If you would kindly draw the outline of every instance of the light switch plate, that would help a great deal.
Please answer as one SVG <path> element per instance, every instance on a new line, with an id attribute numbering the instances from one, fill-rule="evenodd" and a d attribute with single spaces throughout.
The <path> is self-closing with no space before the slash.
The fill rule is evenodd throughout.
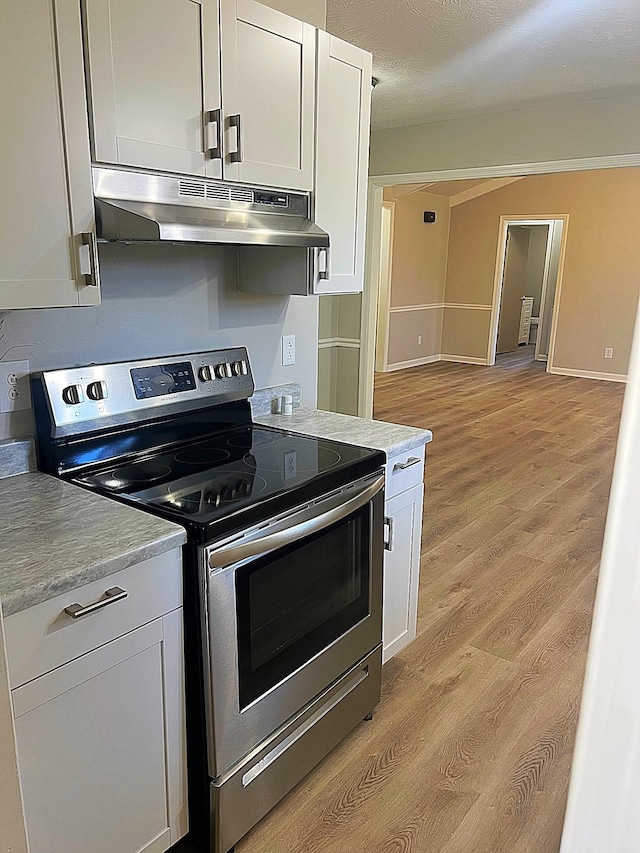
<path id="1" fill-rule="evenodd" d="M 5 413 L 21 410 L 31 409 L 31 402 L 29 382 L 29 363 L 27 359 L 18 361 L 0 361 L 0 412 Z"/>

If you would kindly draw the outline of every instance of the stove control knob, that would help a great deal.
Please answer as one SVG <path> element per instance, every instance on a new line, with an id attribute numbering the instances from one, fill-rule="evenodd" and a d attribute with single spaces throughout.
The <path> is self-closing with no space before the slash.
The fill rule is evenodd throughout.
<path id="1" fill-rule="evenodd" d="M 215 371 L 217 376 L 222 379 L 229 378 L 232 376 L 232 369 L 230 364 L 226 363 L 221 363 L 216 366 Z"/>
<path id="2" fill-rule="evenodd" d="M 233 373 L 235 376 L 239 376 L 243 375 L 242 365 L 242 361 L 237 361 L 233 363 L 232 368 Z"/>
<path id="3" fill-rule="evenodd" d="M 240 364 L 241 374 L 246 376 L 248 373 L 248 368 L 247 364 L 245 360 L 242 360 L 238 363 Z"/>
<path id="4" fill-rule="evenodd" d="M 105 399 L 108 397 L 107 385 L 105 381 L 93 381 L 87 387 L 87 395 L 91 400 L 98 401 Z"/>
<path id="5" fill-rule="evenodd" d="M 64 388 L 62 392 L 62 398 L 65 403 L 69 405 L 76 405 L 84 401 L 84 395 L 82 386 L 78 384 L 74 384 Z"/>
<path id="6" fill-rule="evenodd" d="M 199 369 L 198 373 L 201 381 L 206 382 L 212 381 L 215 379 L 215 375 L 214 368 L 210 365 L 205 365 Z"/>

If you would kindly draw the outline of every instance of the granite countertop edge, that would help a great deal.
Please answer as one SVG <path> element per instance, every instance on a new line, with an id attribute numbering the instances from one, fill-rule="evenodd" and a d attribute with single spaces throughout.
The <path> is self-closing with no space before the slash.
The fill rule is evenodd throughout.
<path id="1" fill-rule="evenodd" d="M 186 541 L 186 531 L 178 529 L 165 535 L 119 554 L 100 561 L 90 563 L 61 575 L 48 582 L 32 584 L 27 587 L 11 590 L 0 597 L 3 617 L 6 618 L 62 594 L 69 593 L 85 585 L 109 576 L 144 561 L 182 546 Z"/>
<path id="2" fill-rule="evenodd" d="M 292 415 L 254 414 L 254 421 L 260 425 L 279 428 L 289 431 L 343 442 L 384 451 L 388 457 L 420 447 L 432 441 L 433 436 L 430 430 L 326 411 L 297 407 Z"/>
<path id="3" fill-rule="evenodd" d="M 182 546 L 188 538 L 182 526 L 40 472 L 30 472 L 0 480 L 0 501 L 5 509 L 0 540 L 0 604 L 3 615 L 7 617 L 139 563 Z"/>

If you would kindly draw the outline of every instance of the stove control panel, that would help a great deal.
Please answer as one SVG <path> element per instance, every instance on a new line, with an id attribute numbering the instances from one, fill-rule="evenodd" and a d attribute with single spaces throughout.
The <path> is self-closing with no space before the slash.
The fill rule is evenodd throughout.
<path id="1" fill-rule="evenodd" d="M 133 362 L 123 362 L 51 371 L 33 375 L 32 381 L 39 384 L 45 394 L 54 426 L 62 428 L 62 432 L 79 432 L 87 422 L 109 417 L 123 423 L 135 418 L 147 408 L 159 408 L 181 404 L 186 409 L 249 398 L 254 389 L 247 351 L 244 347 L 230 349 Z"/>

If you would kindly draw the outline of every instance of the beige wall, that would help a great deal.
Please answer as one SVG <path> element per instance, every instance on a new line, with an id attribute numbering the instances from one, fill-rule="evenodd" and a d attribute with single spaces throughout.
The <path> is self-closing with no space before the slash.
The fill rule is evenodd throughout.
<path id="1" fill-rule="evenodd" d="M 548 226 L 532 226 L 529 228 L 530 234 L 526 276 L 526 295 L 534 298 L 532 316 L 537 317 L 539 314 L 548 236 Z"/>
<path id="2" fill-rule="evenodd" d="M 526 293 L 527 264 L 529 251 L 530 234 L 529 229 L 519 226 L 509 227 L 509 235 L 505 263 L 499 320 L 497 346 L 497 353 L 514 352 L 518 346 L 519 329 L 522 303 L 521 298 Z"/>
<path id="3" fill-rule="evenodd" d="M 448 197 L 422 192 L 417 192 L 395 201 L 390 292 L 389 332 L 387 360 L 389 365 L 430 357 L 440 353 L 446 273 L 450 210 Z M 436 223 L 424 224 L 423 213 L 427 210 L 436 211 Z M 433 306 L 418 310 L 415 306 Z"/>
<path id="4" fill-rule="evenodd" d="M 463 360 L 467 359 L 480 361 L 486 358 L 490 321 L 490 311 L 484 311 L 453 308 L 447 307 L 444 312 L 441 352 L 445 355 L 456 356 Z"/>
<path id="5" fill-rule="evenodd" d="M 371 141 L 370 175 L 380 176 L 514 164 L 521 164 L 635 153 L 640 152 L 640 96 L 628 96 L 615 98 L 578 101 L 550 106 L 459 119 L 416 126 L 373 131 Z"/>
<path id="6" fill-rule="evenodd" d="M 530 177 L 452 209 L 446 293 L 446 302 L 491 304 L 500 215 L 516 218 L 569 214 L 564 272 L 559 308 L 554 368 L 626 375 L 640 282 L 640 168 L 625 168 Z M 444 323 L 443 353 L 454 353 L 452 346 L 461 346 L 467 337 L 471 343 L 469 353 L 477 357 L 480 332 L 484 333 L 484 354 L 488 343 L 488 324 L 482 312 L 447 309 Z M 603 358 L 604 346 L 614 346 L 614 358 L 608 361 Z"/>

